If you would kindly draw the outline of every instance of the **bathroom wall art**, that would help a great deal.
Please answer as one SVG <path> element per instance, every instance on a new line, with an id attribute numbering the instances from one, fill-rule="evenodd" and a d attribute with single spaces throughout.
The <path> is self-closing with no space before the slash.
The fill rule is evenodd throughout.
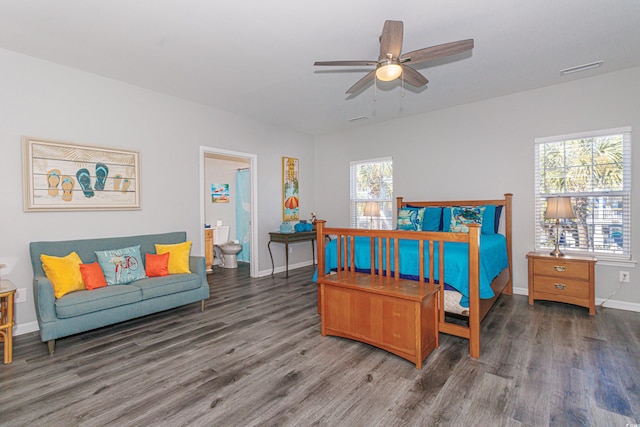
<path id="1" fill-rule="evenodd" d="M 229 190 L 229 184 L 217 184 L 215 183 L 211 185 L 212 199 L 212 203 L 229 203 L 229 199 L 230 195 Z"/>

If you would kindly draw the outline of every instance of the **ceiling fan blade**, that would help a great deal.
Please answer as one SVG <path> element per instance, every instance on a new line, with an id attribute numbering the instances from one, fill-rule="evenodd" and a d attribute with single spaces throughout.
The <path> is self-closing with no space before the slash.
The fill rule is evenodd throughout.
<path id="1" fill-rule="evenodd" d="M 349 94 L 357 92 L 374 80 L 375 74 L 375 70 L 373 70 L 359 80 L 351 87 L 345 92 Z"/>
<path id="2" fill-rule="evenodd" d="M 347 60 L 343 61 L 318 61 L 314 62 L 314 66 L 361 66 L 376 65 L 378 61 L 368 60 Z"/>
<path id="3" fill-rule="evenodd" d="M 402 65 L 403 75 L 404 82 L 405 82 L 415 87 L 421 87 L 427 84 L 428 80 L 420 73 L 418 71 L 407 65 Z"/>
<path id="4" fill-rule="evenodd" d="M 409 62 L 412 64 L 423 62 L 463 52 L 473 49 L 474 45 L 474 39 L 467 39 L 443 44 L 417 50 L 403 54 L 400 58 L 400 62 Z"/>
<path id="5" fill-rule="evenodd" d="M 400 56 L 403 38 L 403 21 L 395 21 L 387 20 L 384 25 L 382 33 L 380 37 L 380 54 L 378 59 L 379 61 L 387 58 L 387 54 L 391 54 L 392 58 L 396 59 Z"/>

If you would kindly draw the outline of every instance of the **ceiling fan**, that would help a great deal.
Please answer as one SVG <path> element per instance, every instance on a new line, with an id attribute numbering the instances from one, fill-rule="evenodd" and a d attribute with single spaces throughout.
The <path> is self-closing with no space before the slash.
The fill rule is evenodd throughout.
<path id="1" fill-rule="evenodd" d="M 361 89 L 376 78 L 383 81 L 391 81 L 401 76 L 404 82 L 416 87 L 422 87 L 428 83 L 427 79 L 410 65 L 424 62 L 447 56 L 453 55 L 473 49 L 474 45 L 474 39 L 462 40 L 429 47 L 402 54 L 401 53 L 403 37 L 403 21 L 386 20 L 380 38 L 380 53 L 377 60 L 316 61 L 313 65 L 320 66 L 368 66 L 375 65 L 376 69 L 371 71 L 345 92 L 349 94 L 354 93 Z"/>

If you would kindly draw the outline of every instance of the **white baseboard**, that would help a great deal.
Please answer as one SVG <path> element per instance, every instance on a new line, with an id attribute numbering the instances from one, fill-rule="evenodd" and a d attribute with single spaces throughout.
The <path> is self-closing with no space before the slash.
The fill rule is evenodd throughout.
<path id="1" fill-rule="evenodd" d="M 27 333 L 39 331 L 39 327 L 37 321 L 33 321 L 35 322 L 31 322 L 23 324 L 19 324 L 14 326 L 13 331 L 14 336 L 22 335 Z"/>
<path id="2" fill-rule="evenodd" d="M 640 304 L 616 300 L 608 300 L 604 306 L 606 308 L 611 308 L 624 310 L 636 312 L 640 312 Z M 519 288 L 513 287 L 513 294 L 524 295 L 528 295 L 528 288 Z M 596 298 L 595 301 L 596 307 L 598 307 L 606 300 L 602 298 Z"/>
<path id="3" fill-rule="evenodd" d="M 295 269 L 304 267 L 309 266 L 314 264 L 315 261 L 310 260 L 298 263 L 289 265 L 289 271 L 295 270 Z M 279 273 L 285 272 L 286 270 L 285 266 L 279 266 L 274 268 L 274 274 Z M 271 275 L 271 269 L 266 270 L 259 271 L 259 277 L 262 277 Z M 311 276 L 308 278 L 311 279 Z"/>

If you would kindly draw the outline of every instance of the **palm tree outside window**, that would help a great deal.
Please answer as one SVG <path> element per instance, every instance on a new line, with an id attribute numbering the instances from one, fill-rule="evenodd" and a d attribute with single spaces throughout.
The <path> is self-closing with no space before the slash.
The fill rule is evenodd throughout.
<path id="1" fill-rule="evenodd" d="M 594 254 L 600 258 L 631 259 L 631 129 L 626 127 L 558 137 L 540 138 L 535 140 L 536 249 L 544 250 L 554 247 L 553 225 L 544 218 L 547 197 L 566 196 L 571 197 L 575 218 L 564 220 L 560 242 L 563 251 Z"/>
<path id="2" fill-rule="evenodd" d="M 350 169 L 350 190 L 351 195 L 350 226 L 354 228 L 393 229 L 393 167 L 391 158 L 383 158 L 351 162 Z M 378 216 L 370 216 L 371 208 L 365 212 L 368 203 L 370 208 L 372 203 L 378 204 Z"/>

